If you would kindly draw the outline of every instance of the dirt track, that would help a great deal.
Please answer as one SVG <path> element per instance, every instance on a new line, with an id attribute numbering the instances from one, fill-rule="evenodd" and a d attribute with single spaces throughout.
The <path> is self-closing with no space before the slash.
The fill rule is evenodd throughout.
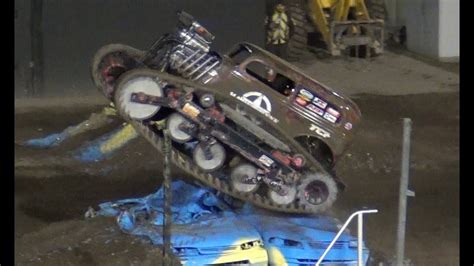
<path id="1" fill-rule="evenodd" d="M 439 65 L 419 61 L 398 52 L 368 61 L 348 59 L 307 60 L 296 64 L 312 76 L 353 96 L 363 113 L 363 121 L 353 144 L 338 163 L 337 172 L 349 187 L 339 198 L 333 210 L 336 216 L 343 220 L 354 210 L 364 207 L 377 208 L 379 213 L 366 218 L 365 232 L 369 249 L 389 259 L 394 255 L 398 204 L 402 126 L 401 117 L 411 117 L 413 121 L 410 188 L 415 191 L 417 197 L 409 199 L 408 206 L 406 256 L 417 265 L 459 265 L 459 93 L 457 72 Z M 146 265 L 160 260 L 158 251 L 141 242 L 117 232 L 110 232 L 105 228 L 116 228 L 113 219 L 85 221 L 83 215 L 87 208 L 108 200 L 145 195 L 157 189 L 161 182 L 161 158 L 140 137 L 109 159 L 98 163 L 82 164 L 70 159 L 71 151 L 118 126 L 123 121 L 117 120 L 105 128 L 88 133 L 67 141 L 57 148 L 46 150 L 34 150 L 15 145 L 15 235 L 16 261 L 18 265 L 43 263 L 48 264 L 101 265 Z M 99 111 L 104 102 L 98 94 L 91 99 L 17 100 L 15 112 L 15 141 L 19 142 L 62 130 L 89 117 L 90 113 Z M 174 172 L 174 176 L 185 177 L 184 173 Z"/>
<path id="2" fill-rule="evenodd" d="M 380 213 L 367 218 L 366 235 L 369 247 L 388 258 L 393 255 L 396 227 L 402 126 L 400 118 L 410 116 L 413 120 L 411 175 L 410 188 L 416 192 L 416 197 L 409 200 L 407 228 L 407 256 L 418 265 L 458 265 L 459 248 L 458 244 L 459 212 L 458 198 L 459 186 L 459 110 L 458 93 L 442 93 L 411 96 L 363 96 L 355 98 L 365 117 L 355 142 L 338 165 L 338 174 L 348 183 L 348 190 L 341 195 L 334 209 L 339 218 L 344 218 L 353 210 L 366 206 L 379 209 Z M 130 246 L 131 238 L 124 238 L 118 234 L 107 237 L 122 242 L 114 246 L 100 244 L 106 238 L 95 237 L 89 240 L 90 244 L 77 244 L 87 240 L 78 230 L 92 231 L 95 235 L 101 230 L 97 227 L 114 226 L 113 220 L 102 221 L 98 224 L 83 221 L 82 217 L 88 206 L 95 206 L 102 201 L 148 194 L 160 185 L 160 159 L 143 139 L 137 139 L 110 159 L 96 164 L 71 164 L 63 165 L 54 159 L 81 145 L 85 140 L 94 138 L 110 130 L 121 122 L 117 121 L 106 128 L 66 142 L 60 147 L 46 151 L 34 150 L 16 146 L 16 165 L 15 179 L 16 183 L 16 260 L 19 265 L 45 260 L 49 262 L 67 261 L 82 264 L 94 263 L 130 264 L 134 257 L 138 263 L 146 263 L 157 251 L 143 246 Z M 47 107 L 36 108 L 34 113 L 18 111 L 16 117 L 16 141 L 43 135 L 48 132 L 58 131 L 69 125 L 87 118 L 90 112 L 101 110 L 99 105 L 51 110 Z M 108 253 L 111 260 L 100 259 Z M 106 167 L 110 169 L 108 173 L 100 172 Z"/>

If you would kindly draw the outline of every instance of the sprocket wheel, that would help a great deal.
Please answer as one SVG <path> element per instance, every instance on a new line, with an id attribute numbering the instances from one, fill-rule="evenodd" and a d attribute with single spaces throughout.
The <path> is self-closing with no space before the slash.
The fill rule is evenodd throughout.
<path id="1" fill-rule="evenodd" d="M 304 178 L 298 186 L 298 193 L 297 197 L 300 204 L 305 206 L 305 208 L 309 209 L 315 212 L 321 212 L 326 210 L 330 208 L 333 204 L 337 198 L 338 189 L 335 180 L 328 175 L 321 173 L 315 173 L 309 175 Z"/>
<path id="2" fill-rule="evenodd" d="M 119 44 L 110 44 L 100 48 L 93 57 L 91 68 L 91 76 L 94 83 L 98 89 L 107 99 L 112 100 L 113 98 L 116 82 L 122 74 L 131 69 L 139 67 L 139 61 L 145 52 L 127 45 Z"/>

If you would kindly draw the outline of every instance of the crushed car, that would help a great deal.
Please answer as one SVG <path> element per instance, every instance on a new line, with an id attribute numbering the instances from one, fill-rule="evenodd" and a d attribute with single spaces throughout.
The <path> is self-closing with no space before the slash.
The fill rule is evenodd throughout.
<path id="1" fill-rule="evenodd" d="M 173 197 L 171 208 L 172 215 L 171 242 L 173 253 L 180 258 L 183 265 L 220 265 L 225 263 L 235 265 L 314 265 L 336 235 L 342 224 L 333 217 L 308 215 L 292 216 L 253 207 L 247 203 L 237 209 L 228 204 L 229 198 L 224 198 L 217 191 L 188 184 L 182 181 L 174 181 L 171 186 Z M 156 193 L 143 197 L 102 203 L 95 215 L 100 215 L 116 217 L 118 226 L 126 233 L 148 239 L 155 245 L 163 245 L 164 189 L 160 188 Z M 348 232 L 343 233 L 324 260 L 322 265 L 357 265 L 357 239 Z M 364 265 L 368 262 L 369 251 L 364 245 Z"/>

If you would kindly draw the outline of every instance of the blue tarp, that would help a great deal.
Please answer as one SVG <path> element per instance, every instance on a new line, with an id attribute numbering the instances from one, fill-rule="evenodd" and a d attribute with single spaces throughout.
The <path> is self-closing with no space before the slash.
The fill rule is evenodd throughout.
<path id="1" fill-rule="evenodd" d="M 43 138 L 41 138 L 31 139 L 25 142 L 26 147 L 27 146 L 39 148 L 46 148 L 53 147 L 58 145 L 68 137 L 69 135 L 65 130 L 64 132 L 51 134 Z"/>
<path id="2" fill-rule="evenodd" d="M 172 194 L 172 214 L 171 241 L 175 250 L 186 249 L 188 253 L 182 254 L 187 262 L 191 253 L 195 265 L 210 263 L 209 254 L 203 257 L 199 250 L 233 245 L 243 239 L 258 240 L 263 241 L 265 247 L 269 252 L 268 258 L 270 261 L 280 259 L 277 266 L 283 259 L 287 265 L 313 265 L 324 251 L 339 229 L 340 223 L 334 218 L 323 216 L 293 215 L 276 213 L 259 209 L 247 204 L 238 209 L 233 209 L 211 189 L 198 187 L 181 181 L 174 181 L 171 186 Z M 99 205 L 100 209 L 96 214 L 117 217 L 118 226 L 126 233 L 147 238 L 151 240 L 153 244 L 158 245 L 163 243 L 162 231 L 164 199 L 162 187 L 157 192 L 142 198 L 136 198 L 103 203 Z M 345 232 L 336 243 L 335 248 L 328 253 L 325 262 L 336 262 L 349 265 L 357 260 L 357 250 L 354 246 L 356 239 Z M 368 250 L 364 248 L 364 261 L 367 261 Z M 218 252 L 213 255 L 218 258 L 221 254 Z M 279 256 L 274 256 L 276 249 Z"/>

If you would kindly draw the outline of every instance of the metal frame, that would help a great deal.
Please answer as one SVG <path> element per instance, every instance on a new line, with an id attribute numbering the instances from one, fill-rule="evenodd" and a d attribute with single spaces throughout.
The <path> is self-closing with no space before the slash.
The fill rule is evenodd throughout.
<path id="1" fill-rule="evenodd" d="M 371 48 L 373 49 L 373 53 L 378 54 L 383 53 L 384 28 L 384 24 L 383 20 L 369 20 L 365 21 L 333 21 L 330 25 L 330 30 L 328 44 L 329 52 L 333 55 L 340 55 L 343 50 L 353 46 L 366 46 L 367 51 L 366 55 L 368 58 Z"/>
<path id="2" fill-rule="evenodd" d="M 362 249 L 363 229 L 363 215 L 366 214 L 372 213 L 376 213 L 379 211 L 375 209 L 370 209 L 372 210 L 361 210 L 353 213 L 346 221 L 332 241 L 318 260 L 316 264 L 314 265 L 318 266 L 321 264 L 325 257 L 331 249 L 335 243 L 342 234 L 347 227 L 355 216 L 359 217 L 358 218 L 358 246 L 357 244 L 358 252 L 358 266 L 362 266 L 362 255 L 363 247 Z"/>
<path id="3" fill-rule="evenodd" d="M 361 45 L 368 46 L 367 50 L 373 49 L 372 53 L 379 54 L 383 53 L 384 20 L 372 19 L 368 11 L 364 0 L 308 0 L 307 5 L 310 12 L 309 16 L 314 26 L 321 34 L 330 54 L 334 56 L 340 55 L 342 51 L 351 46 L 359 46 Z M 352 7 L 357 17 L 349 20 L 349 12 Z"/>

